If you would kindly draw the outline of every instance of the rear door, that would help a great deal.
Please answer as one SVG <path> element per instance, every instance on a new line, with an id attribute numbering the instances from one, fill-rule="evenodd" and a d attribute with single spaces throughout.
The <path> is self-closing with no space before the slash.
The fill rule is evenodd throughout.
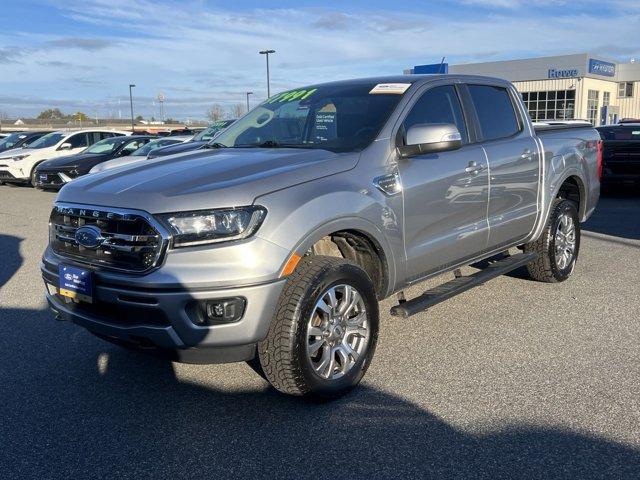
<path id="1" fill-rule="evenodd" d="M 487 155 L 489 167 L 489 201 L 487 213 L 489 228 L 489 237 L 488 248 L 493 249 L 515 242 L 527 236 L 533 228 L 536 220 L 538 207 L 538 190 L 540 183 L 540 162 L 537 144 L 519 110 L 513 92 L 502 86 L 469 84 L 467 90 L 472 104 L 474 108 L 482 146 Z"/>
<path id="2" fill-rule="evenodd" d="M 404 232 L 408 279 L 412 281 L 476 255 L 486 248 L 488 230 L 486 217 L 488 201 L 488 179 L 485 156 L 481 146 L 470 142 L 470 135 L 457 87 L 453 85 L 442 85 L 426 89 L 412 106 L 403 121 L 400 133 L 405 132 L 414 124 L 437 124 L 448 123 L 457 125 L 463 139 L 463 146 L 458 150 L 425 154 L 398 161 L 398 168 L 402 183 L 404 206 Z"/>

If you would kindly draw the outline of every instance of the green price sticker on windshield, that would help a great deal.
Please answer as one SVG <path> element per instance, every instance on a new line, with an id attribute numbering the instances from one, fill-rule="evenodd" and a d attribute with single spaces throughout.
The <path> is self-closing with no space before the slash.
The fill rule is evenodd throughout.
<path id="1" fill-rule="evenodd" d="M 264 104 L 282 103 L 294 101 L 299 100 L 299 101 L 307 99 L 317 91 L 317 89 L 299 89 L 280 93 L 268 99 Z"/>

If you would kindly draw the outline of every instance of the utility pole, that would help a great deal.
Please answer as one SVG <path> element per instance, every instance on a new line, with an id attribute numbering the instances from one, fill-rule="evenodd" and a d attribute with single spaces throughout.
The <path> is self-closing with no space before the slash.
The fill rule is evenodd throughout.
<path id="1" fill-rule="evenodd" d="M 250 95 L 254 93 L 252 92 L 246 92 L 246 105 L 247 111 L 248 113 L 250 109 L 249 98 Z"/>
<path id="2" fill-rule="evenodd" d="M 266 62 L 267 84 L 267 97 L 269 98 L 271 97 L 270 90 L 270 81 L 269 60 L 269 54 L 273 54 L 277 51 L 271 49 L 269 50 L 263 50 L 258 53 L 266 56 Z"/>
<path id="3" fill-rule="evenodd" d="M 132 94 L 132 89 L 137 85 L 133 84 L 129 84 L 130 103 L 131 119 L 131 124 L 132 134 L 135 130 L 134 117 L 133 109 Z"/>

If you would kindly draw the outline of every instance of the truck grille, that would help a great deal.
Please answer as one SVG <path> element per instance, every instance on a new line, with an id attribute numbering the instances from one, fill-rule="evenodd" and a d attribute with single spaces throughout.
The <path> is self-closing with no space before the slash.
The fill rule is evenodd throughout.
<path id="1" fill-rule="evenodd" d="M 55 205 L 50 218 L 50 246 L 57 255 L 85 263 L 116 270 L 141 273 L 150 270 L 159 264 L 167 243 L 160 231 L 161 229 L 151 218 L 143 214 L 130 211 L 111 210 L 62 205 Z M 76 232 L 80 227 L 95 227 L 94 232 L 99 232 L 99 239 L 95 245 L 85 246 L 76 238 Z"/>

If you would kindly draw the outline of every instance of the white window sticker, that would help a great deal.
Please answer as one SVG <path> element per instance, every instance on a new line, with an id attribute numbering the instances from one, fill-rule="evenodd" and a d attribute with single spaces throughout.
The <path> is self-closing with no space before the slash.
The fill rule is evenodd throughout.
<path id="1" fill-rule="evenodd" d="M 412 85 L 409 83 L 384 83 L 382 84 L 378 84 L 368 93 L 373 94 L 402 94 Z"/>

